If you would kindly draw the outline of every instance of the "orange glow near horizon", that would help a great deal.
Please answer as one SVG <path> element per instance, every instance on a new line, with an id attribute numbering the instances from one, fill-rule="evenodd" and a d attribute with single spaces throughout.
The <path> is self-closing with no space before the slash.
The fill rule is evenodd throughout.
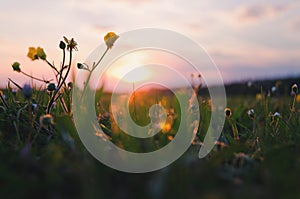
<path id="1" fill-rule="evenodd" d="M 136 82 L 143 81 L 149 79 L 153 75 L 151 71 L 144 66 L 147 62 L 148 58 L 146 53 L 140 52 L 134 52 L 122 57 L 112 64 L 111 67 L 107 70 L 107 74 L 109 77 L 113 77 L 116 79 L 128 82 Z"/>

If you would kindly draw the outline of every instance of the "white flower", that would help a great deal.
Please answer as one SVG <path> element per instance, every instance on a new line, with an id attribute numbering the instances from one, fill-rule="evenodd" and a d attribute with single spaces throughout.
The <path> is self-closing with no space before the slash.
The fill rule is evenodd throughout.
<path id="1" fill-rule="evenodd" d="M 275 112 L 273 115 L 273 117 L 280 117 L 281 116 L 279 112 Z"/>
<path id="2" fill-rule="evenodd" d="M 250 109 L 250 111 L 249 109 L 247 113 L 249 117 L 253 118 L 255 114 L 255 113 L 254 109 Z"/>

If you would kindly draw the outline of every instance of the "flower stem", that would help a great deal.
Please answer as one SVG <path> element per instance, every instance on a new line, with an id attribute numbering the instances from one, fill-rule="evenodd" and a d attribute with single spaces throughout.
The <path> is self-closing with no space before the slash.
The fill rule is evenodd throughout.
<path id="1" fill-rule="evenodd" d="M 52 80 L 44 80 L 33 76 L 26 73 L 22 71 L 21 72 L 22 74 L 35 80 L 46 83 L 48 83 Z"/>
<path id="2" fill-rule="evenodd" d="M 91 70 L 89 70 L 89 72 L 87 80 L 85 83 L 83 91 L 81 96 L 79 100 L 80 103 L 82 99 L 82 98 L 84 95 L 87 89 L 92 73 L 100 63 L 103 59 L 107 52 L 108 52 L 109 49 L 108 46 L 104 52 L 101 57 L 96 64 L 93 64 L 93 66 Z"/>
<path id="3" fill-rule="evenodd" d="M 69 63 L 66 74 L 65 75 L 55 91 L 48 104 L 47 108 L 46 113 L 49 114 L 53 103 L 54 103 L 56 96 L 59 91 L 66 80 L 70 71 L 72 62 L 72 48 L 70 48 L 70 52 Z"/>

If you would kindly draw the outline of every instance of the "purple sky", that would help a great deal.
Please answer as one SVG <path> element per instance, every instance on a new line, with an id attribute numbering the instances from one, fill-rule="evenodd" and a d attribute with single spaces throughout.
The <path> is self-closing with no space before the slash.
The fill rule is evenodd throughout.
<path id="1" fill-rule="evenodd" d="M 85 1 L 67 0 L 39 1 L 32 0 L 27 1 L 13 0 L 0 2 L 0 22 L 1 26 L 0 37 L 0 86 L 6 86 L 8 76 L 21 84 L 29 80 L 11 70 L 11 62 L 20 61 L 22 70 L 35 76 L 52 78 L 52 72 L 46 64 L 39 61 L 33 63 L 26 57 L 28 46 L 40 46 L 44 48 L 50 61 L 59 64 L 61 55 L 57 45 L 63 36 L 74 37 L 79 44 L 79 51 L 75 53 L 75 61 L 84 61 L 91 51 L 103 42 L 103 36 L 110 31 L 120 33 L 134 29 L 147 27 L 164 28 L 176 31 L 189 37 L 204 47 L 208 52 L 220 70 L 225 81 L 236 81 L 246 79 L 265 78 L 300 74 L 300 2 L 296 0 L 271 0 L 266 3 L 256 0 L 231 0 L 225 1 L 213 0 L 209 1 L 155 0 L 89 0 Z"/>

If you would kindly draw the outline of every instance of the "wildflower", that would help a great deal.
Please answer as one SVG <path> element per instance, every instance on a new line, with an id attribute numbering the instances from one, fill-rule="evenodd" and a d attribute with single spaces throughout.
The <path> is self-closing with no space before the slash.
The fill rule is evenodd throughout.
<path id="1" fill-rule="evenodd" d="M 61 41 L 60 40 L 59 47 L 59 48 L 63 50 L 67 47 L 66 46 L 65 42 Z"/>
<path id="2" fill-rule="evenodd" d="M 47 126 L 52 125 L 54 124 L 53 119 L 53 118 L 50 114 L 47 114 L 40 117 L 40 123 L 41 127 L 49 127 Z"/>
<path id="3" fill-rule="evenodd" d="M 33 61 L 37 59 L 38 59 L 37 52 L 36 48 L 33 47 L 29 47 L 27 55 L 28 59 L 29 58 Z"/>
<path id="4" fill-rule="evenodd" d="M 255 113 L 254 109 L 250 109 L 250 111 L 249 109 L 247 113 L 249 117 L 253 119 L 255 115 Z"/>
<path id="5" fill-rule="evenodd" d="M 291 93 L 292 91 L 292 95 L 296 95 L 298 92 L 298 88 L 297 84 L 293 84 L 291 88 L 292 89 Z"/>
<path id="6" fill-rule="evenodd" d="M 46 60 L 47 55 L 46 54 L 43 49 L 44 48 L 39 47 L 35 48 L 33 47 L 29 47 L 28 51 L 27 56 L 28 57 L 33 61 L 39 59 Z"/>
<path id="7" fill-rule="evenodd" d="M 166 133 L 170 131 L 172 127 L 171 124 L 167 123 L 163 124 L 160 124 L 160 128 L 161 127 L 163 133 Z"/>
<path id="8" fill-rule="evenodd" d="M 56 87 L 54 83 L 50 83 L 49 85 L 48 83 L 47 90 L 51 92 L 57 89 L 56 88 Z"/>
<path id="9" fill-rule="evenodd" d="M 114 32 L 110 32 L 106 34 L 104 38 L 104 40 L 106 44 L 107 48 L 111 49 L 113 46 L 115 42 L 119 37 L 119 36 L 114 33 Z"/>
<path id="10" fill-rule="evenodd" d="M 36 53 L 36 54 L 39 59 L 46 60 L 47 55 L 46 54 L 43 49 L 44 48 L 38 47 L 37 46 Z"/>
<path id="11" fill-rule="evenodd" d="M 22 92 L 24 96 L 26 99 L 30 99 L 33 93 L 33 89 L 32 88 L 29 84 L 25 84 L 22 89 Z"/>
<path id="12" fill-rule="evenodd" d="M 20 63 L 18 62 L 14 62 L 12 65 L 13 71 L 20 72 L 21 72 L 20 65 Z"/>
<path id="13" fill-rule="evenodd" d="M 68 51 L 73 50 L 78 51 L 77 45 L 78 45 L 76 41 L 72 38 L 71 40 L 67 39 L 65 36 L 63 37 L 67 45 L 67 50 L 70 50 Z"/>
<path id="14" fill-rule="evenodd" d="M 37 107 L 37 104 L 36 103 L 32 103 L 32 108 L 34 111 Z"/>
<path id="15" fill-rule="evenodd" d="M 276 92 L 277 88 L 278 87 L 274 86 L 271 88 L 271 92 L 273 93 Z"/>
<path id="16" fill-rule="evenodd" d="M 226 117 L 229 117 L 230 118 L 232 114 L 231 109 L 229 108 L 225 108 L 224 112 Z"/>
<path id="17" fill-rule="evenodd" d="M 256 99 L 257 101 L 262 100 L 262 96 L 263 97 L 261 93 L 257 93 L 256 95 Z"/>
<path id="18" fill-rule="evenodd" d="M 281 116 L 279 112 L 275 112 L 273 115 L 274 118 L 279 118 Z"/>
<path id="19" fill-rule="evenodd" d="M 296 100 L 296 102 L 300 102 L 300 95 L 297 95 Z"/>
<path id="20" fill-rule="evenodd" d="M 172 141 L 173 140 L 173 136 L 171 135 L 170 135 L 166 137 L 169 139 L 167 140 Z"/>

